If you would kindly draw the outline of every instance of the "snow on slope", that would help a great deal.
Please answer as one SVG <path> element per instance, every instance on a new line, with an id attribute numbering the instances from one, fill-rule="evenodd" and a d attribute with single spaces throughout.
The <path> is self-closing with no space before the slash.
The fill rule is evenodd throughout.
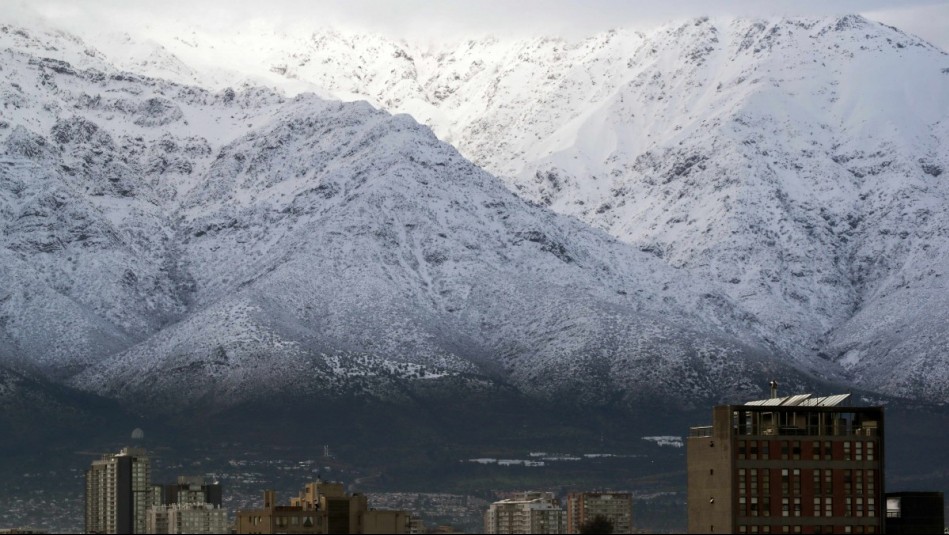
<path id="1" fill-rule="evenodd" d="M 823 19 L 721 20 L 695 19 L 646 32 L 610 31 L 577 41 L 546 37 L 527 39 L 480 38 L 440 45 L 423 45 L 371 35 L 334 31 L 278 32 L 255 26 L 225 37 L 191 29 L 192 50 L 224 49 L 249 51 L 233 69 L 312 84 L 344 100 L 364 98 L 390 111 L 410 113 L 475 162 L 503 178 L 519 195 L 582 219 L 724 290 L 755 317 L 775 351 L 804 359 L 816 356 L 842 362 L 861 384 L 898 394 L 944 400 L 949 393 L 945 314 L 943 305 L 947 267 L 947 190 L 949 94 L 949 55 L 916 38 L 856 15 Z M 187 61 L 189 49 L 167 45 Z"/>
<path id="2" fill-rule="evenodd" d="M 4 46 L 0 92 L 4 113 L 0 178 L 0 215 L 4 230 L 0 338 L 3 362 L 33 368 L 78 387 L 133 402 L 143 409 L 224 408 L 272 392 L 296 390 L 325 394 L 352 390 L 396 400 L 415 384 L 436 382 L 474 389 L 508 385 L 540 397 L 568 396 L 594 403 L 682 395 L 748 395 L 758 378 L 776 373 L 839 379 L 839 367 L 818 359 L 790 364 L 772 354 L 753 318 L 715 287 L 588 226 L 521 199 L 406 115 L 392 116 L 363 103 L 340 104 L 305 94 L 290 100 L 263 89 L 207 91 L 116 70 L 98 56 L 66 51 L 83 44 L 61 35 L 0 26 Z M 71 57 L 84 67 L 44 56 L 54 48 L 58 57 Z"/>

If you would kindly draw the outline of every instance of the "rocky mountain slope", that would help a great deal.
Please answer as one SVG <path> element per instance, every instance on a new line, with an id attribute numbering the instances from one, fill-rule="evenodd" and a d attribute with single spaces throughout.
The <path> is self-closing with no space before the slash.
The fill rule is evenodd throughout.
<path id="1" fill-rule="evenodd" d="M 818 359 L 791 362 L 771 353 L 761 325 L 717 288 L 586 225 L 520 198 L 406 115 L 393 116 L 363 103 L 343 104 L 304 94 L 290 100 L 263 89 L 213 92 L 120 71 L 69 35 L 0 27 L 5 47 L 0 91 L 4 113 L 0 159 L 0 212 L 3 229 L 1 357 L 5 363 L 149 410 L 222 409 L 276 392 L 358 393 L 397 402 L 431 389 L 513 389 L 535 396 L 627 405 L 652 397 L 744 395 L 757 391 L 756 379 L 772 374 L 839 379 L 839 367 Z"/>
<path id="2" fill-rule="evenodd" d="M 949 55 L 919 39 L 857 15 L 822 19 L 724 20 L 694 19 L 647 32 L 611 31 L 575 41 L 549 37 L 526 39 L 476 38 L 449 44 L 420 44 L 372 35 L 319 30 L 294 33 L 255 26 L 224 36 L 189 27 L 151 36 L 163 52 L 186 63 L 219 50 L 220 66 L 289 88 L 314 87 L 342 99 L 365 99 L 390 111 L 410 113 L 476 163 L 501 177 L 518 195 L 590 223 L 725 292 L 756 319 L 735 328 L 754 329 L 760 322 L 771 351 L 804 359 L 816 356 L 841 364 L 858 384 L 895 394 L 945 400 L 949 391 L 946 301 L 947 243 Z"/>

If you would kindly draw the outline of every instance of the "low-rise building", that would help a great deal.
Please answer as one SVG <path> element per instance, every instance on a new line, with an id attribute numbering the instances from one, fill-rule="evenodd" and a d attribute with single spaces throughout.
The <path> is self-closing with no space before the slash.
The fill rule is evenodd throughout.
<path id="1" fill-rule="evenodd" d="M 885 494 L 886 509 L 885 531 L 889 534 L 915 534 L 938 533 L 945 529 L 945 511 L 944 494 L 940 492 L 895 492 Z"/>
<path id="2" fill-rule="evenodd" d="M 369 509 L 366 496 L 358 493 L 347 494 L 342 484 L 319 481 L 307 484 L 297 498 L 291 498 L 289 506 L 276 505 L 276 493 L 272 490 L 264 491 L 264 508 L 237 512 L 237 533 L 252 534 L 286 533 L 293 534 L 342 533 L 408 533 L 410 517 L 406 511 L 381 510 Z"/>

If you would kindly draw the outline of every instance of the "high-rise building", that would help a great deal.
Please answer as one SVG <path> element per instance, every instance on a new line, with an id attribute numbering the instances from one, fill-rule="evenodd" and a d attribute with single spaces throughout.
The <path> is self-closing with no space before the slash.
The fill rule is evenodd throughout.
<path id="1" fill-rule="evenodd" d="M 564 533 L 564 512 L 558 499 L 551 492 L 524 492 L 516 494 L 511 498 L 492 503 L 484 515 L 484 532 L 491 534 L 557 534 Z"/>
<path id="2" fill-rule="evenodd" d="M 149 460 L 144 450 L 137 448 L 123 448 L 118 454 L 105 454 L 100 460 L 94 461 L 86 474 L 86 488 L 85 531 L 89 533 L 144 533 L 146 510 L 151 501 L 150 472 Z"/>
<path id="3" fill-rule="evenodd" d="M 848 407 L 849 394 L 821 397 L 806 394 L 777 397 L 777 383 L 772 382 L 772 398 L 739 405 L 727 405 L 714 407 L 712 426 L 692 428 L 688 442 L 688 525 L 690 533 L 877 533 L 883 531 L 884 418 L 882 407 Z"/>
<path id="4" fill-rule="evenodd" d="M 569 494 L 567 498 L 567 508 L 566 533 L 576 534 L 581 532 L 581 527 L 596 518 L 601 517 L 610 522 L 613 528 L 613 533 L 632 533 L 632 497 L 631 493 L 611 492 L 582 492 Z"/>
<path id="5" fill-rule="evenodd" d="M 409 513 L 402 511 L 369 509 L 366 496 L 358 493 L 347 494 L 342 484 L 319 481 L 307 484 L 297 498 L 291 498 L 289 507 L 277 505 L 275 490 L 264 491 L 264 507 L 260 509 L 239 511 L 237 515 L 237 532 L 243 534 L 290 533 L 295 534 L 340 533 L 407 533 L 410 521 Z"/>

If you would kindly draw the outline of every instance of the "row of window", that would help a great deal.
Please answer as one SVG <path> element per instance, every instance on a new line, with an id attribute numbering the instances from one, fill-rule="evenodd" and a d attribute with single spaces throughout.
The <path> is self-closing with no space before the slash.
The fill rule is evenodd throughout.
<path id="1" fill-rule="evenodd" d="M 771 475 L 772 469 L 751 469 L 739 468 L 738 473 L 738 496 L 751 495 L 770 495 L 772 491 L 771 482 Z M 844 494 L 873 495 L 875 490 L 875 470 L 850 469 L 836 469 L 842 481 Z M 835 470 L 829 469 L 811 469 L 812 485 L 811 489 L 812 494 L 834 494 Z M 780 469 L 781 495 L 800 495 L 802 488 L 802 469 Z"/>
<path id="2" fill-rule="evenodd" d="M 781 517 L 799 517 L 803 516 L 824 517 L 832 517 L 837 516 L 834 511 L 834 499 L 830 497 L 814 497 L 808 514 L 802 515 L 802 499 L 798 497 L 791 498 L 785 497 L 781 499 Z M 876 517 L 876 505 L 875 498 L 847 497 L 844 502 L 843 517 Z M 771 497 L 753 497 L 749 498 L 742 496 L 739 499 L 739 515 L 755 517 L 760 516 L 767 517 L 771 516 Z"/>
<path id="3" fill-rule="evenodd" d="M 773 531 L 772 526 L 766 525 L 741 525 L 737 527 L 739 533 L 802 533 L 802 526 L 798 525 L 790 526 L 775 526 Z M 843 526 L 843 533 L 852 533 L 861 534 L 866 533 L 871 534 L 877 532 L 876 526 L 848 526 Z M 813 533 L 835 533 L 835 526 L 813 526 Z"/>
<path id="4" fill-rule="evenodd" d="M 809 448 L 802 449 L 802 441 L 777 441 L 779 448 L 779 452 L 772 452 L 771 440 L 738 440 L 737 459 L 764 460 L 774 459 L 789 460 L 799 460 L 803 457 L 813 460 L 842 460 L 871 461 L 875 460 L 875 443 L 871 441 L 842 441 L 842 449 L 838 455 L 834 456 L 834 441 L 812 441 Z"/>

